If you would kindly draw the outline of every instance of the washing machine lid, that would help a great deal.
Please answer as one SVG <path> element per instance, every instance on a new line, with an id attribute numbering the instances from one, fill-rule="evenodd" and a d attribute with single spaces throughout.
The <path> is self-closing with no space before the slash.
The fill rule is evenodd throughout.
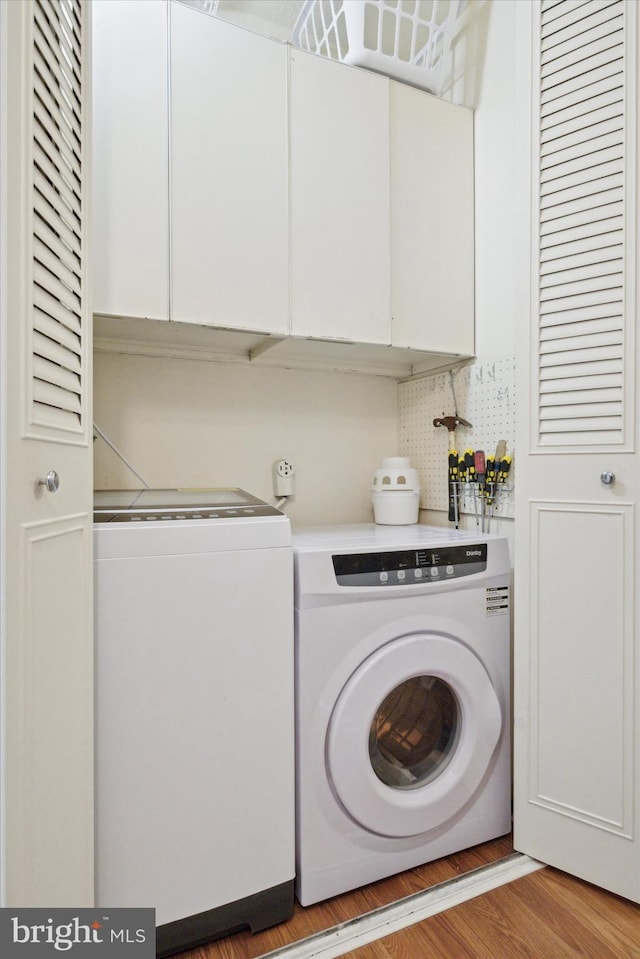
<path id="1" fill-rule="evenodd" d="M 183 489 L 147 489 L 94 491 L 94 523 L 133 522 L 148 520 L 205 519 L 209 520 L 235 518 L 240 520 L 262 516 L 282 516 L 279 510 L 239 488 Z"/>
<path id="2" fill-rule="evenodd" d="M 395 838 L 421 834 L 441 827 L 456 815 L 476 794 L 491 764 L 507 718 L 503 717 L 498 695 L 482 662 L 468 647 L 452 636 L 422 630 L 397 638 L 375 651 L 352 673 L 336 701 L 329 724 L 326 751 L 327 772 L 335 792 L 347 814 L 362 827 L 375 834 Z"/>

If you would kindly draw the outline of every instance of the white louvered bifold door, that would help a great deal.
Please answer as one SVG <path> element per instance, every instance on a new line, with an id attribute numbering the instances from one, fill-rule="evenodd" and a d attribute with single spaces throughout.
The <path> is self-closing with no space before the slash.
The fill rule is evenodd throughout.
<path id="1" fill-rule="evenodd" d="M 50 435 L 52 430 L 83 439 L 86 424 L 83 368 L 86 354 L 83 339 L 83 303 L 87 296 L 85 281 L 86 237 L 83 233 L 83 142 L 88 133 L 83 127 L 82 27 L 79 4 L 66 0 L 36 0 L 34 5 L 33 66 L 32 268 L 33 318 L 31 333 L 31 395 L 28 410 L 31 433 Z"/>
<path id="2" fill-rule="evenodd" d="M 541 19 L 539 151 L 539 379 L 538 441 L 541 446 L 619 444 L 624 443 L 625 259 L 629 254 L 624 203 L 626 125 L 625 121 L 624 0 L 545 3 Z"/>
<path id="3" fill-rule="evenodd" d="M 517 850 L 640 902 L 640 737 L 637 720 L 640 703 L 640 642 L 637 628 L 639 475 L 636 404 L 637 168 L 637 3 L 624 0 L 544 0 L 520 5 L 521 78 L 531 97 L 520 102 L 523 182 L 522 194 L 530 213 L 518 287 L 530 291 L 529 303 L 523 298 L 518 335 L 518 403 L 514 671 L 514 842 Z"/>
<path id="4" fill-rule="evenodd" d="M 2 266 L 3 276 L 2 325 L 5 350 L 2 383 L 4 442 L 1 479 L 5 535 L 2 542 L 3 608 L 3 779 L 2 866 L 5 877 L 3 906 L 89 906 L 93 900 L 93 705 L 91 324 L 88 269 L 88 223 L 90 118 L 89 3 L 84 0 L 11 0 L 0 3 L 2 55 Z"/>

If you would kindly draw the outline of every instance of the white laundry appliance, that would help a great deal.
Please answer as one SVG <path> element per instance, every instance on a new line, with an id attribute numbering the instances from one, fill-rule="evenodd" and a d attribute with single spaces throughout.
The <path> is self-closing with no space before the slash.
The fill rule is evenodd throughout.
<path id="1" fill-rule="evenodd" d="M 435 527 L 359 525 L 294 531 L 296 663 L 296 790 L 297 897 L 303 906 L 508 833 L 511 827 L 509 559 L 506 539 Z"/>
<path id="2" fill-rule="evenodd" d="M 95 502 L 96 760 L 96 893 L 98 906 L 156 907 L 158 956 L 191 948 L 246 925 L 255 931 L 288 918 L 293 910 L 294 848 L 293 605 L 293 567 L 290 523 L 285 515 L 240 489 L 203 491 L 147 490 L 97 493 Z"/>

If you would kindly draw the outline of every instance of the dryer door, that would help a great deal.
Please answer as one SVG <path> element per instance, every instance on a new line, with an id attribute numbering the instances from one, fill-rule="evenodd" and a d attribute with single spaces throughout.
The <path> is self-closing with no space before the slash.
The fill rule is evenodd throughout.
<path id="1" fill-rule="evenodd" d="M 327 766 L 333 787 L 346 812 L 363 827 L 376 834 L 392 837 L 411 836 L 437 828 L 447 822 L 472 799 L 488 770 L 505 721 L 498 697 L 487 672 L 477 656 L 453 637 L 420 631 L 389 642 L 365 660 L 351 676 L 337 700 L 330 721 L 327 740 Z"/>

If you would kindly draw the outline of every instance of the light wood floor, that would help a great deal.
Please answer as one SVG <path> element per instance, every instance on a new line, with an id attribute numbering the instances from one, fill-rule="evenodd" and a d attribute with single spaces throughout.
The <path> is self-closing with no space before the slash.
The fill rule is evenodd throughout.
<path id="1" fill-rule="evenodd" d="M 419 867 L 318 904 L 302 907 L 297 904 L 292 919 L 257 934 L 243 931 L 226 937 L 204 947 L 181 954 L 181 959 L 252 959 L 342 922 L 354 918 L 381 906 L 387 905 L 413 893 L 420 891 L 506 857 L 514 851 L 510 835 Z"/>
<path id="2" fill-rule="evenodd" d="M 545 868 L 440 914 L 344 955 L 346 959 L 638 959 L 640 955 L 640 907 L 550 868 Z"/>
<path id="3" fill-rule="evenodd" d="M 548 867 L 347 954 L 344 959 L 640 959 L 640 907 Z M 258 934 L 241 932 L 182 955 L 184 959 L 251 959 L 416 892 L 502 858 L 513 852 L 510 835 L 304 909 L 298 905 L 291 920 Z"/>

